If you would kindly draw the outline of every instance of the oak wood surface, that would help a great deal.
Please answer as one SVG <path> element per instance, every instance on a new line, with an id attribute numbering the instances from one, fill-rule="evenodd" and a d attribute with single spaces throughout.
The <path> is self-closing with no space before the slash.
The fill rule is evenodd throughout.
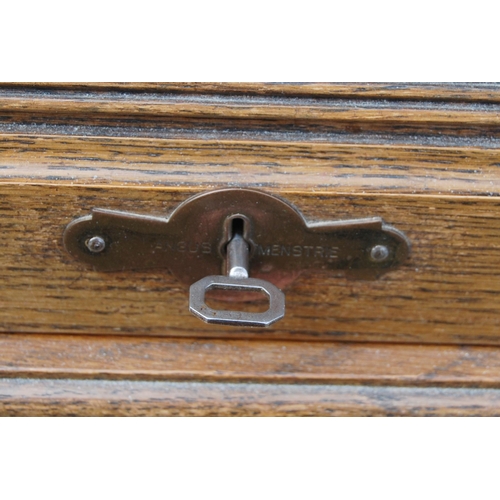
<path id="1" fill-rule="evenodd" d="M 498 196 L 500 181 L 500 149 L 444 147 L 419 147 L 396 145 L 343 145 L 339 144 L 189 140 L 185 139 L 117 138 L 38 136 L 15 134 L 0 134 L 0 185 L 52 185 L 60 190 L 88 186 L 105 186 L 128 187 L 133 189 L 154 188 L 186 194 L 226 186 L 235 186 L 259 188 L 287 196 L 291 193 L 306 196 L 311 194 L 324 195 L 356 194 L 361 197 L 367 194 L 390 195 L 436 195 L 443 198 L 457 195 Z"/>
<path id="2" fill-rule="evenodd" d="M 329 97 L 364 97 L 380 99 L 402 99 L 442 101 L 446 100 L 492 102 L 499 102 L 498 84 L 488 83 L 348 83 L 269 83 L 246 82 L 244 83 L 224 82 L 143 83 L 139 82 L 131 83 L 102 82 L 84 83 L 11 83 L 1 82 L 0 87 L 29 90 L 36 89 L 53 90 L 57 89 L 68 90 L 113 90 L 143 92 L 214 94 L 254 95 L 316 96 Z"/>
<path id="3" fill-rule="evenodd" d="M 37 96 L 24 98 L 13 96 L 0 98 L 0 106 L 4 114 L 19 115 L 25 118 L 32 118 L 41 114 L 52 116 L 71 114 L 76 119 L 82 116 L 96 121 L 109 119 L 110 115 L 117 117 L 139 118 L 154 117 L 165 119 L 165 117 L 212 119 L 222 118 L 228 120 L 278 120 L 285 122 L 292 120 L 315 123 L 332 122 L 359 122 L 383 124 L 428 124 L 462 126 L 490 126 L 499 124 L 498 106 L 491 106 L 492 109 L 478 109 L 464 105 L 425 109 L 407 107 L 354 106 L 344 103 L 333 105 L 329 103 L 317 102 L 311 103 L 306 101 L 298 105 L 295 101 L 287 102 L 268 103 L 245 99 L 220 101 L 215 99 L 211 102 L 204 99 L 198 102 L 191 99 L 180 101 L 176 99 L 122 99 L 84 98 L 76 99 L 69 95 L 45 97 Z"/>
<path id="4" fill-rule="evenodd" d="M 270 383 L 376 385 L 424 387 L 439 387 L 500 388 L 500 353 L 498 348 L 473 346 L 358 343 L 340 342 L 305 342 L 283 341 L 152 338 L 106 336 L 18 334 L 0 334 L 0 378 L 40 378 L 138 380 L 157 380 Z"/>
<path id="5" fill-rule="evenodd" d="M 499 295 L 500 93 L 499 85 L 326 84 L 41 84 L 0 84 L 0 332 L 0 414 L 185 415 L 497 415 L 498 411 L 500 322 Z M 165 216 L 190 195 L 225 186 L 258 188 L 285 198 L 299 208 L 309 221 L 377 216 L 405 232 L 412 242 L 412 253 L 405 265 L 375 281 L 349 281 L 340 273 L 304 273 L 287 291 L 287 317 L 269 330 L 214 327 L 202 323 L 187 312 L 187 292 L 166 272 L 96 273 L 73 261 L 62 248 L 61 235 L 67 223 L 97 207 Z"/>
<path id="6" fill-rule="evenodd" d="M 500 354 L 497 348 L 490 347 L 301 342 L 245 341 L 110 337 L 71 335 L 43 335 L 1 334 L 0 339 L 0 416 L 217 416 L 500 416 Z"/>
<path id="7" fill-rule="evenodd" d="M 1 242 L 0 265 L 2 307 L 0 328 L 4 331 L 112 334 L 266 338 L 333 339 L 365 341 L 499 344 L 500 315 L 497 304 L 500 280 L 498 267 L 500 204 L 495 197 L 488 197 L 386 196 L 383 202 L 376 196 L 321 195 L 321 206 L 316 195 L 291 193 L 287 197 L 311 219 L 364 217 L 378 215 L 405 232 L 413 244 L 411 257 L 400 269 L 391 271 L 376 281 L 347 280 L 341 272 L 329 273 L 322 271 L 304 273 L 287 291 L 287 317 L 269 329 L 261 330 L 206 325 L 188 313 L 186 290 L 166 271 L 100 273 L 90 270 L 70 257 L 62 246 L 61 237 L 65 226 L 75 217 L 85 215 L 95 206 L 149 214 L 162 214 L 172 209 L 186 197 L 177 191 L 98 187 L 42 186 L 25 184 L 21 190 L 16 184 L 3 184 L 1 206 L 3 238 Z"/>
<path id="8" fill-rule="evenodd" d="M 423 388 L 271 384 L 143 381 L 75 380 L 0 379 L 0 415 L 9 416 L 222 416 L 230 417 L 241 416 L 478 416 L 500 416 L 500 389 L 486 389 Z"/>
<path id="9" fill-rule="evenodd" d="M 154 89 L 137 86 L 106 88 L 91 85 L 86 93 L 71 86 L 0 88 L 0 204 L 2 233 L 0 263 L 1 331 L 111 334 L 354 340 L 358 341 L 499 344 L 500 320 L 497 297 L 500 288 L 498 210 L 500 152 L 495 138 L 500 116 L 492 85 L 484 102 L 475 102 L 479 88 L 461 87 L 472 99 L 438 105 L 423 101 L 409 103 L 396 92 L 388 105 L 383 93 L 362 102 L 348 101 L 349 87 L 321 87 L 324 98 L 315 101 L 308 98 L 277 97 L 265 93 L 260 98 L 228 95 L 225 86 L 218 95 L 205 96 L 188 91 L 172 95 L 173 88 Z M 206 326 L 188 314 L 186 291 L 166 272 L 95 273 L 69 258 L 60 243 L 65 224 L 97 207 L 166 216 L 191 194 L 225 186 L 253 187 L 280 195 L 296 205 L 309 220 L 342 219 L 378 216 L 408 234 L 413 246 L 410 261 L 377 281 L 347 281 L 341 274 L 305 273 L 287 292 L 288 316 L 269 331 Z M 310 124 L 322 122 L 325 129 L 340 128 L 354 143 L 325 140 L 321 131 Z M 355 139 L 371 127 L 375 133 L 391 131 L 397 142 L 371 135 L 368 143 L 358 144 Z M 416 139 L 419 145 L 409 144 L 411 122 L 427 134 Z M 227 138 L 219 127 L 233 127 L 246 137 Z M 448 137 L 448 145 L 441 145 L 428 129 L 440 129 L 439 138 Z M 216 119 L 221 121 L 208 138 L 203 136 Z M 42 133 L 50 123 L 61 128 Z M 283 134 L 265 138 L 279 128 Z M 160 136 L 151 136 L 152 126 Z"/>
<path id="10" fill-rule="evenodd" d="M 291 142 L 318 141 L 323 142 L 380 143 L 447 144 L 471 146 L 475 144 L 498 148 L 499 120 L 498 87 L 491 86 L 485 99 L 475 100 L 477 89 L 464 90 L 460 99 L 450 101 L 401 98 L 397 93 L 390 98 L 384 94 L 363 98 L 353 98 L 346 88 L 323 96 L 296 96 L 285 93 L 264 95 L 240 94 L 226 94 L 223 87 L 220 92 L 200 93 L 181 90 L 152 92 L 139 88 L 128 91 L 128 87 L 111 89 L 92 86 L 77 90 L 71 87 L 30 87 L 12 88 L 0 86 L 0 131 L 11 133 L 17 131 L 41 134 L 51 133 L 60 135 L 117 136 L 194 137 L 219 139 L 269 140 L 276 139 Z"/>

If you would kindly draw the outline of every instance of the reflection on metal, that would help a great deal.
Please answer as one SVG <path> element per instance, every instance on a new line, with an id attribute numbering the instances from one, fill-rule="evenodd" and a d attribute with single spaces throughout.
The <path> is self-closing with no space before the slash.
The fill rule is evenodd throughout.
<path id="1" fill-rule="evenodd" d="M 205 277 L 190 286 L 190 311 L 198 317 L 208 323 L 248 326 L 269 326 L 283 317 L 285 313 L 285 298 L 283 292 L 275 286 L 267 281 L 260 279 L 252 279 L 248 277 L 249 253 L 250 248 L 248 242 L 244 238 L 246 220 L 234 217 L 231 221 L 231 238 L 226 248 L 226 268 L 227 276 L 218 275 Z M 215 310 L 207 306 L 205 302 L 205 293 L 211 289 L 231 290 L 237 292 L 262 292 L 266 294 L 269 300 L 269 308 L 264 312 L 260 313 L 226 310 Z"/>
<path id="2" fill-rule="evenodd" d="M 390 251 L 387 246 L 383 245 L 376 245 L 371 249 L 370 254 L 370 258 L 375 262 L 382 262 L 386 260 L 390 255 Z"/>
<path id="3" fill-rule="evenodd" d="M 404 261 L 409 252 L 410 244 L 405 235 L 378 217 L 362 219 L 307 222 L 296 208 L 280 198 L 253 189 L 222 189 L 193 196 L 179 205 L 169 217 L 157 217 L 97 208 L 89 215 L 75 220 L 68 225 L 64 233 L 64 245 L 71 255 L 98 271 L 121 271 L 160 268 L 168 269 L 183 283 L 188 286 L 209 276 L 224 281 L 224 286 L 239 290 L 233 300 L 246 300 L 244 280 L 251 280 L 254 284 L 253 291 L 260 289 L 270 296 L 270 311 L 278 303 L 269 292 L 269 285 L 280 288 L 288 286 L 305 270 L 341 270 L 350 278 L 375 279 Z M 234 311 L 217 311 L 217 315 L 238 314 Z M 200 292 L 194 303 L 201 304 L 204 296 Z M 251 324 L 269 324 L 267 317 Z M 238 287 L 226 283 L 238 283 Z M 211 286 L 222 285 L 214 282 Z"/>
<path id="4" fill-rule="evenodd" d="M 90 252 L 95 253 L 99 253 L 103 251 L 104 251 L 105 247 L 106 246 L 105 241 L 102 237 L 98 236 L 94 236 L 85 241 L 86 246 Z"/>
<path id="5" fill-rule="evenodd" d="M 198 317 L 208 323 L 223 324 L 245 326 L 256 326 L 267 327 L 274 323 L 283 317 L 285 313 L 285 298 L 283 292 L 278 288 L 272 284 L 264 280 L 249 278 L 245 278 L 237 279 L 222 275 L 218 276 L 208 276 L 191 285 L 190 290 L 190 311 Z M 205 304 L 205 292 L 213 288 L 217 289 L 252 292 L 263 292 L 269 297 L 269 308 L 264 312 L 259 313 L 253 312 L 225 310 L 216 310 L 209 307 Z"/>

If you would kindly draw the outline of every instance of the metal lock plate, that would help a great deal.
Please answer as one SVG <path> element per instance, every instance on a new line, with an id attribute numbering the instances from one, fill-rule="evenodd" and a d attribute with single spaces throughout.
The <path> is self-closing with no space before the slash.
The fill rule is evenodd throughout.
<path id="1" fill-rule="evenodd" d="M 64 245 L 71 255 L 98 271 L 119 271 L 164 268 L 173 273 L 179 281 L 189 286 L 207 277 L 227 278 L 227 247 L 235 236 L 236 226 L 248 248 L 248 274 L 253 279 L 273 284 L 269 311 L 276 307 L 275 290 L 289 286 L 302 271 L 309 269 L 343 269 L 354 278 L 374 279 L 398 265 L 407 257 L 410 247 L 408 239 L 398 230 L 386 224 L 378 217 L 342 221 L 307 222 L 297 209 L 282 199 L 257 190 L 232 188 L 213 191 L 193 196 L 178 206 L 169 217 L 155 217 L 96 208 L 88 215 L 75 220 L 68 225 L 64 233 Z M 267 325 L 277 320 L 280 316 L 272 321 L 249 320 L 246 312 L 239 315 L 240 319 L 219 313 L 207 319 L 228 324 Z M 251 288 L 243 283 L 251 278 L 232 274 L 229 279 L 238 283 L 234 286 L 224 280 L 227 287 L 240 290 Z M 201 291 L 194 298 L 191 292 L 191 309 L 196 314 L 203 301 Z M 237 294 L 234 300 L 245 300 L 245 294 Z M 203 290 L 208 288 L 208 279 Z M 208 320 L 200 313 L 199 317 Z"/>

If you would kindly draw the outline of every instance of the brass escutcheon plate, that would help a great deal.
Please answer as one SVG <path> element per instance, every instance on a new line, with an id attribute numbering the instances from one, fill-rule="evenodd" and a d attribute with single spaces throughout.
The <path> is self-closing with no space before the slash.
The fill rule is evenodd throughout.
<path id="1" fill-rule="evenodd" d="M 306 269 L 343 270 L 353 278 L 374 279 L 403 262 L 409 254 L 410 243 L 404 234 L 377 217 L 363 219 L 308 222 L 294 206 L 281 198 L 253 189 L 227 188 L 195 195 L 179 205 L 168 217 L 158 217 L 97 208 L 91 214 L 72 221 L 63 233 L 64 245 L 70 254 L 97 271 L 123 271 L 161 268 L 169 270 L 186 287 L 207 276 L 224 274 L 225 247 L 231 237 L 231 222 L 235 217 L 244 220 L 244 236 L 250 247 L 250 274 L 253 278 L 266 280 L 281 288 L 288 286 Z"/>

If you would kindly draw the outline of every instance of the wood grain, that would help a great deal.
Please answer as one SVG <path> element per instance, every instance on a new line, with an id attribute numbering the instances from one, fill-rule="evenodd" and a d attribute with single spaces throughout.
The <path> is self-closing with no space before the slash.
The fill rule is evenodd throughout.
<path id="1" fill-rule="evenodd" d="M 47 121 L 60 119 L 64 129 L 49 134 L 6 132 L 0 134 L 0 184 L 3 244 L 0 297 L 5 305 L 0 316 L 0 330 L 10 332 L 78 332 L 89 333 L 262 338 L 331 339 L 357 341 L 498 344 L 500 330 L 498 256 L 499 150 L 491 126 L 500 120 L 496 103 L 456 102 L 453 108 L 436 107 L 421 101 L 413 110 L 395 94 L 391 106 L 381 104 L 382 95 L 360 106 L 348 101 L 275 100 L 269 93 L 264 100 L 228 99 L 225 87 L 211 101 L 187 91 L 181 96 L 134 93 L 98 92 L 95 87 L 83 94 L 67 87 L 3 92 L 2 109 L 16 124 L 28 119 Z M 407 233 L 413 244 L 412 258 L 405 266 L 376 282 L 347 282 L 342 275 L 306 274 L 287 292 L 289 316 L 267 331 L 224 329 L 203 324 L 188 314 L 186 292 L 169 275 L 161 272 L 100 274 L 91 272 L 68 258 L 60 244 L 65 224 L 95 207 L 134 211 L 153 215 L 166 215 L 191 194 L 224 186 L 243 186 L 261 189 L 283 196 L 293 203 L 311 220 L 379 216 Z M 348 120 L 364 130 L 369 122 L 377 132 L 387 129 L 403 138 L 400 144 L 377 143 L 378 136 L 373 136 L 371 144 L 325 142 L 310 123 L 318 119 L 333 128 Z M 446 146 L 405 144 L 410 116 L 426 130 L 448 123 L 446 133 L 461 145 Z M 147 119 L 177 121 L 198 138 L 139 137 L 127 126 L 147 123 Z M 218 118 L 224 126 L 258 121 L 246 139 L 204 139 L 202 130 Z M 94 135 L 95 129 L 87 127 L 85 136 L 74 135 L 71 125 L 82 122 L 114 124 L 106 136 Z M 278 140 L 265 139 L 265 132 L 289 126 L 287 120 L 303 131 L 300 140 L 284 135 Z M 352 141 L 363 132 L 349 131 Z M 494 147 L 481 146 L 487 138 Z M 460 313 L 450 317 L 450 309 Z"/>
<path id="2" fill-rule="evenodd" d="M 202 94 L 186 90 L 152 92 L 147 88 L 124 87 L 110 88 L 89 86 L 86 90 L 70 87 L 28 87 L 12 88 L 0 86 L 0 130 L 8 133 L 28 131 L 37 135 L 51 133 L 64 135 L 115 136 L 132 137 L 141 136 L 244 139 L 263 140 L 348 142 L 355 143 L 403 143 L 444 145 L 448 143 L 498 147 L 497 140 L 500 136 L 500 106 L 494 97 L 499 95 L 498 87 L 491 86 L 487 92 L 466 88 L 452 101 L 412 99 L 403 99 L 394 94 L 391 100 L 385 93 L 355 99 L 346 90 L 322 96 L 308 95 L 295 96 L 285 93 L 255 95 L 226 93 L 223 85 L 218 93 Z"/>
<path id="3" fill-rule="evenodd" d="M 346 86 L 324 99 L 277 97 L 265 91 L 258 99 L 231 96 L 229 87 L 222 86 L 220 94 L 208 96 L 172 88 L 90 86 L 85 93 L 72 86 L 3 88 L 0 97 L 1 121 L 17 126 L 0 134 L 0 226 L 4 237 L 0 244 L 0 330 L 7 332 L 40 332 L 258 338 L 392 342 L 495 344 L 500 343 L 499 277 L 499 151 L 494 129 L 500 122 L 500 112 L 493 98 L 477 102 L 479 87 L 460 89 L 472 98 L 437 106 L 421 99 L 416 107 L 395 93 L 390 104 L 384 103 L 384 92 L 356 104 L 345 98 Z M 153 215 L 167 215 L 191 194 L 224 186 L 243 186 L 267 190 L 293 202 L 309 220 L 342 219 L 380 216 L 406 233 L 414 245 L 411 258 L 402 268 L 374 282 L 348 281 L 341 274 L 305 274 L 287 291 L 288 317 L 271 329 L 258 331 L 205 325 L 188 314 L 186 291 L 165 272 L 97 274 L 72 261 L 61 246 L 62 230 L 72 219 L 89 213 L 94 206 Z M 456 145 L 407 144 L 409 122 L 427 132 L 435 126 Z M 138 136 L 136 131 L 158 121 L 166 129 L 174 122 L 196 138 Z M 328 142 L 311 123 L 321 123 L 328 129 L 338 127 L 349 135 L 353 143 Z M 210 140 L 202 135 L 216 120 L 221 127 L 239 127 L 248 134 L 244 139 L 227 139 L 216 127 Z M 355 142 L 369 127 L 379 135 L 383 129 L 403 142 L 387 144 L 374 134 L 370 144 Z M 31 120 L 38 124 L 28 134 L 15 132 Z M 269 140 L 265 134 L 278 128 L 284 131 L 278 140 Z M 39 133 L 50 122 L 63 127 L 44 135 Z M 86 130 L 84 137 L 72 132 L 75 125 Z M 328 92 L 326 87 L 317 87 L 313 92 Z M 96 135 L 96 123 L 105 135 Z M 357 125 L 348 132 L 347 122 Z M 287 129 L 293 125 L 293 141 Z M 495 147 L 483 147 L 487 139 Z"/>
<path id="4" fill-rule="evenodd" d="M 310 143 L 191 140 L 180 139 L 67 137 L 0 134 L 0 185 L 45 184 L 57 186 L 61 189 L 74 189 L 80 186 L 127 186 L 134 189 L 155 187 L 188 194 L 217 187 L 242 186 L 269 190 L 286 196 L 290 193 L 317 194 L 390 194 L 469 195 L 498 196 L 500 192 L 500 150 L 468 147 L 422 147 L 386 145 L 361 145 Z"/>
<path id="5" fill-rule="evenodd" d="M 459 387 L 500 389 L 500 351 L 495 347 L 436 345 L 390 344 L 335 342 L 299 342 L 289 341 L 190 339 L 34 334 L 0 334 L 0 378 L 24 378 L 195 381 L 274 384 L 375 385 L 418 387 Z"/>
<path id="6" fill-rule="evenodd" d="M 249 384 L 178 382 L 112 381 L 72 380 L 0 379 L 0 415 L 7 416 L 232 416 L 453 416 L 500 416 L 500 389 L 475 389 L 376 387 L 269 384 Z"/>
<path id="7" fill-rule="evenodd" d="M 98 121 L 100 116 L 126 117 L 130 118 L 151 116 L 207 119 L 270 120 L 279 120 L 285 122 L 292 120 L 308 121 L 313 123 L 332 122 L 373 122 L 391 124 L 451 124 L 455 126 L 477 126 L 500 125 L 500 118 L 497 106 L 485 110 L 456 108 L 444 109 L 410 109 L 402 107 L 387 107 L 335 106 L 328 103 L 316 103 L 312 105 L 306 102 L 298 107 L 295 102 L 287 103 L 257 103 L 241 99 L 235 102 L 195 102 L 159 99 L 140 100 L 130 99 L 113 100 L 85 98 L 76 99 L 64 96 L 51 98 L 41 97 L 22 98 L 16 97 L 0 97 L 0 108 L 5 115 L 16 114 L 31 117 L 41 114 L 52 116 L 58 115 L 78 117 L 91 115 Z"/>
<path id="8" fill-rule="evenodd" d="M 406 83 L 261 83 L 254 82 L 236 83 L 198 83 L 194 82 L 172 83 L 97 83 L 48 83 L 0 83 L 0 87 L 16 89 L 71 90 L 112 90 L 142 92 L 154 92 L 188 94 L 223 94 L 244 95 L 297 96 L 342 97 L 382 99 L 398 99 L 444 101 L 459 101 L 500 102 L 500 98 L 498 94 L 498 84 L 492 83 L 437 83 L 422 83 L 418 84 Z"/>
<path id="9" fill-rule="evenodd" d="M 497 348 L 487 347 L 442 346 L 268 341 L 172 339 L 4 334 L 0 336 L 0 416 L 287 416 L 500 416 L 500 354 Z"/>
<path id="10" fill-rule="evenodd" d="M 500 290 L 500 278 L 497 264 L 500 250 L 500 201 L 494 197 L 453 197 L 397 195 L 380 197 L 368 195 L 320 195 L 321 202 L 316 194 L 291 192 L 286 195 L 311 221 L 333 217 L 340 219 L 380 216 L 406 233 L 413 245 L 411 258 L 400 268 L 375 281 L 347 280 L 342 273 L 312 272 L 301 276 L 287 291 L 287 316 L 270 329 L 247 329 L 206 325 L 188 313 L 187 292 L 168 273 L 159 271 L 104 273 L 95 272 L 76 262 L 65 252 L 61 241 L 63 229 L 73 218 L 87 214 L 94 206 L 150 214 L 167 214 L 187 196 L 176 189 L 152 189 L 91 187 L 60 185 L 31 185 L 24 183 L 21 190 L 17 184 L 2 184 L 0 210 L 3 239 L 0 243 L 0 295 L 3 305 L 0 315 L 0 329 L 6 332 L 63 332 L 74 333 L 264 338 L 320 339 L 392 342 L 499 344 L 500 316 L 497 297 Z"/>
<path id="11" fill-rule="evenodd" d="M 0 84 L 0 327 L 0 414 L 10 415 L 499 415 L 500 365 L 500 269 L 500 86 L 493 84 L 424 85 L 408 84 L 6 84 Z M 62 246 L 62 232 L 69 222 L 97 207 L 165 216 L 191 194 L 226 186 L 258 188 L 290 200 L 310 221 L 378 216 L 405 232 L 413 244 L 411 258 L 400 268 L 375 281 L 348 281 L 341 272 L 303 274 L 287 291 L 287 317 L 269 330 L 206 326 L 187 312 L 187 292 L 166 272 L 95 273 L 72 260 Z"/>

